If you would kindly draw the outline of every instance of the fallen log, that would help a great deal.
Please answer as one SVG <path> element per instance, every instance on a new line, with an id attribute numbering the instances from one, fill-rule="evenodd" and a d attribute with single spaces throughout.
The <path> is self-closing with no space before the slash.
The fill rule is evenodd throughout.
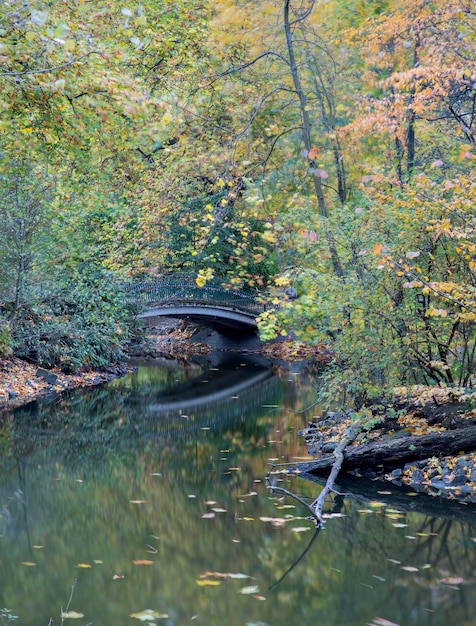
<path id="1" fill-rule="evenodd" d="M 464 452 L 468 453 L 476 450 L 476 425 L 467 428 L 437 432 L 417 436 L 408 435 L 375 441 L 344 449 L 341 471 L 376 469 L 393 469 L 404 465 L 408 463 L 436 456 L 446 456 Z M 289 471 L 297 473 L 304 472 L 315 472 L 332 466 L 336 459 L 332 452 L 316 459 L 294 465 Z"/>

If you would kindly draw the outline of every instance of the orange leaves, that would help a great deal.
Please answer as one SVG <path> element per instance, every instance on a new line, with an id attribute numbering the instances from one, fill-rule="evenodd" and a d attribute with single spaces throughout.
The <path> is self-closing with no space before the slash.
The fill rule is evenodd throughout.
<path id="1" fill-rule="evenodd" d="M 316 147 L 312 147 L 309 152 L 307 156 L 310 161 L 314 161 L 319 155 L 319 149 Z"/>

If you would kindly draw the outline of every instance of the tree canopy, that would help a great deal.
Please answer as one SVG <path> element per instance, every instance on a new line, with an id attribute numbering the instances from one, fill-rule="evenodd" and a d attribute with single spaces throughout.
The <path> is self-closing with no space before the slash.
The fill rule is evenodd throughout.
<path id="1" fill-rule="evenodd" d="M 476 357 L 475 200 L 476 49 L 475 8 L 468 0 L 374 0 L 366 2 L 307 0 L 263 0 L 259 2 L 143 0 L 140 6 L 102 0 L 55 3 L 9 1 L 0 6 L 1 137 L 0 142 L 0 283 L 3 317 L 0 327 L 0 351 L 14 350 L 46 364 L 68 363 L 69 368 L 104 362 L 117 352 L 130 331 L 120 301 L 109 297 L 106 285 L 179 271 L 193 274 L 199 286 L 216 277 L 229 285 L 254 287 L 270 305 L 259 321 L 263 339 L 289 334 L 301 341 L 330 343 L 338 370 L 330 375 L 336 386 L 366 401 L 393 385 L 411 382 L 470 385 Z M 109 348 L 78 351 L 64 360 L 65 348 L 95 336 L 109 337 Z M 79 315 L 83 329 L 73 341 L 68 323 Z M 292 284 L 298 298 L 285 299 L 284 290 Z M 72 285 L 83 294 L 66 303 Z M 27 342 L 35 327 L 36 350 Z"/>

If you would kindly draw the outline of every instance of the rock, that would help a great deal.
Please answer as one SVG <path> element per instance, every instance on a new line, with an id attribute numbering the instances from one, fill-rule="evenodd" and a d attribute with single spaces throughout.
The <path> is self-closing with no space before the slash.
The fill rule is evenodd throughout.
<path id="1" fill-rule="evenodd" d="M 434 479 L 431 480 L 431 485 L 432 487 L 437 489 L 442 490 L 447 488 L 447 485 L 443 480 L 434 478 Z"/>
<path id="2" fill-rule="evenodd" d="M 462 471 L 461 470 L 456 472 L 450 482 L 451 486 L 455 487 L 460 486 L 462 486 L 466 484 L 467 480 L 466 474 Z"/>
<path id="3" fill-rule="evenodd" d="M 454 470 L 455 472 L 464 471 L 468 467 L 469 461 L 467 457 L 463 457 L 459 459 L 458 459 L 456 463 L 455 462 Z"/>
<path id="4" fill-rule="evenodd" d="M 37 378 L 41 378 L 50 384 L 55 385 L 58 379 L 57 375 L 50 371 L 39 368 L 36 372 L 35 375 Z"/>
<path id="5" fill-rule="evenodd" d="M 413 486 L 414 485 L 420 485 L 424 482 L 426 477 L 420 469 L 416 469 L 412 474 L 411 481 Z"/>
<path id="6" fill-rule="evenodd" d="M 476 484 L 476 468 L 472 470 L 470 477 L 470 481 Z"/>
<path id="7" fill-rule="evenodd" d="M 403 470 L 401 468 L 397 468 L 390 473 L 390 477 L 393 479 L 397 479 L 401 478 L 403 474 Z"/>
<path id="8" fill-rule="evenodd" d="M 19 397 L 20 394 L 18 392 L 8 389 L 8 399 L 10 400 L 14 400 Z"/>

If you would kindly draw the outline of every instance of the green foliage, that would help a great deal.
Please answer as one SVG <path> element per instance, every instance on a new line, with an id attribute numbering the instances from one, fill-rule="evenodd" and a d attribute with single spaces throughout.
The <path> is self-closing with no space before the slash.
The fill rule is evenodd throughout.
<path id="1" fill-rule="evenodd" d="M 4 357 L 8 356 L 11 352 L 11 341 L 12 343 L 11 330 L 10 325 L 7 320 L 0 316 L 0 357 Z"/>
<path id="2" fill-rule="evenodd" d="M 67 372 L 106 366 L 119 360 L 123 355 L 124 346 L 131 336 L 132 316 L 123 305 L 120 292 L 105 278 L 99 277 L 65 282 L 61 289 L 46 290 L 40 299 L 16 311 L 11 320 L 13 335 L 13 350 L 15 355 L 45 367 L 58 367 Z"/>
<path id="3" fill-rule="evenodd" d="M 329 273 L 319 235 L 322 230 L 322 222 L 314 220 L 315 240 L 310 240 L 308 230 L 296 232 L 296 250 L 306 250 L 305 261 L 283 274 L 277 282 L 273 303 L 277 307 L 261 316 L 260 325 L 264 339 L 291 331 L 300 341 L 327 343 L 335 356 L 334 366 L 325 375 L 327 401 L 338 399 L 344 404 L 352 399 L 360 406 L 402 384 L 471 384 L 474 368 L 476 312 L 474 282 L 474 204 L 475 185 L 473 176 L 459 176 L 452 179 L 441 179 L 434 167 L 427 175 L 421 175 L 410 184 L 395 190 L 387 185 L 385 179 L 366 185 L 350 204 L 334 208 L 330 221 L 346 273 L 342 280 Z M 282 297 L 285 286 L 292 282 L 297 291 L 299 298 L 291 302 Z"/>

